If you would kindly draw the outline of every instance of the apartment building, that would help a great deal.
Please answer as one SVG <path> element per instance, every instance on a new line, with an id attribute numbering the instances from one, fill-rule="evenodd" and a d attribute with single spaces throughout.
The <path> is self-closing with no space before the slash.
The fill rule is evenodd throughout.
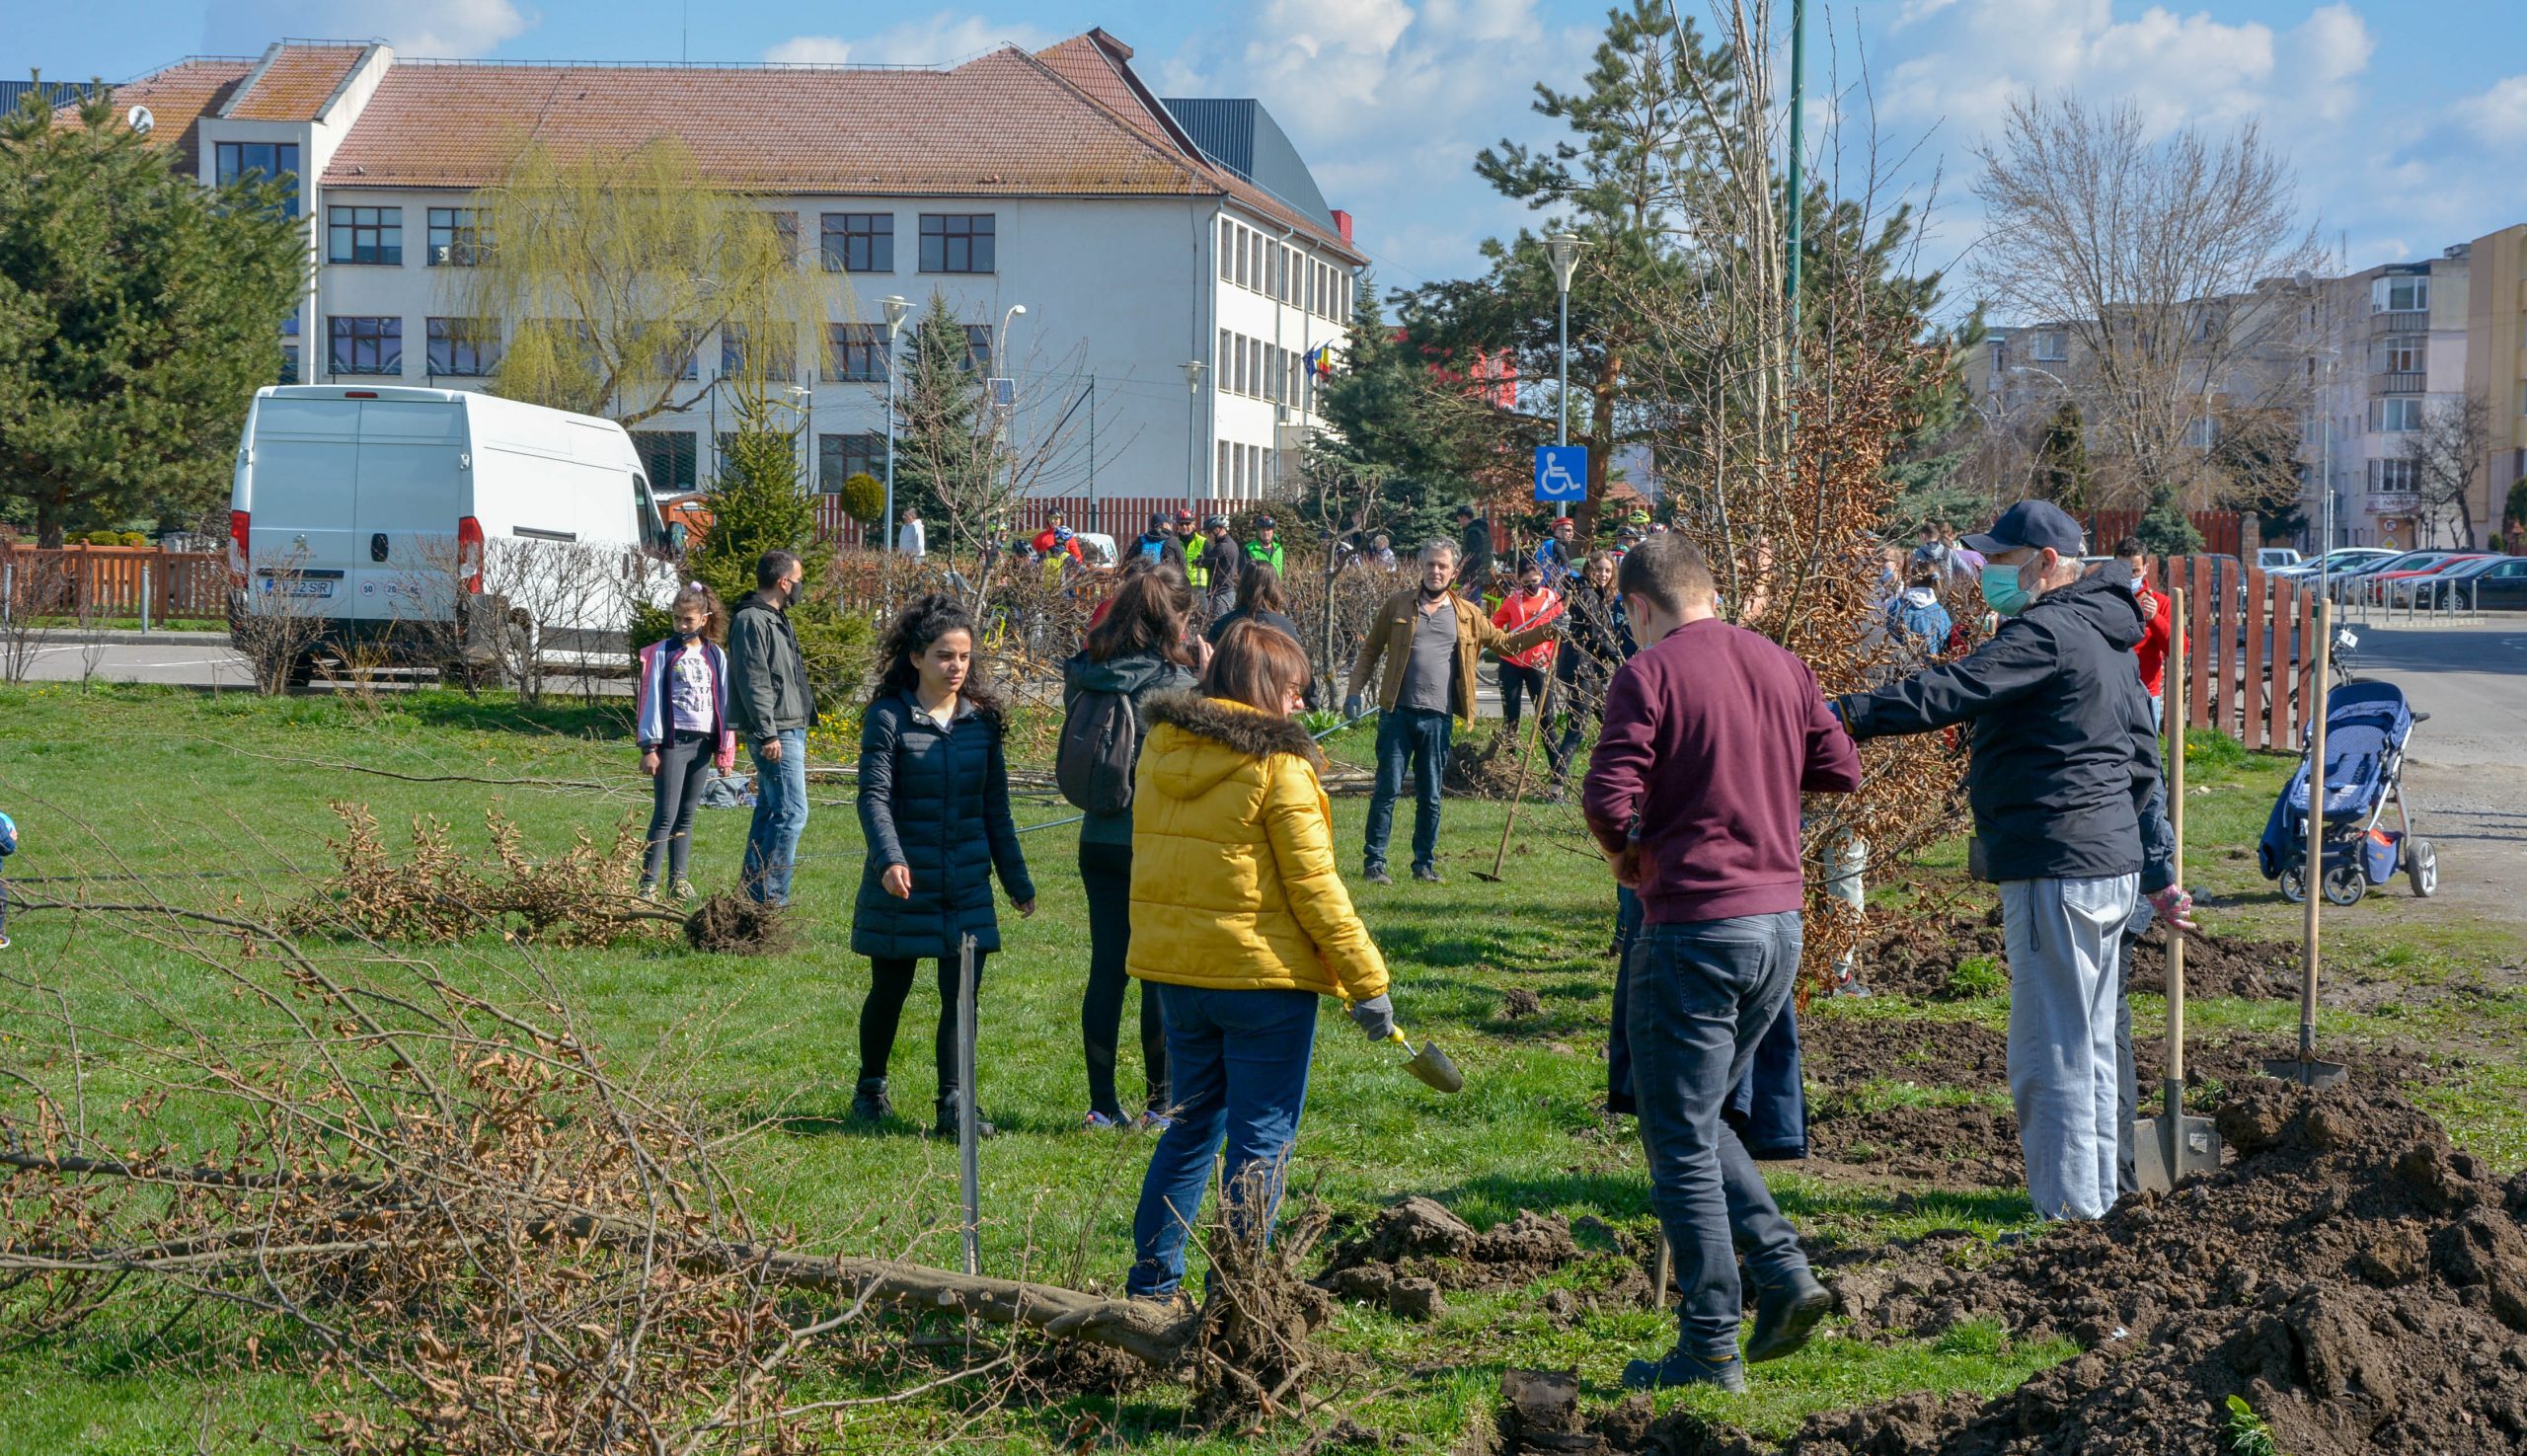
<path id="1" fill-rule="evenodd" d="M 2469 342 L 2464 374 L 2465 390 L 2488 404 L 2488 441 L 2480 507 L 2473 512 L 2480 545 L 2493 540 L 2512 485 L 2527 477 L 2527 225 L 2522 223 L 2477 238 L 2469 245 L 2474 270 L 2465 312 Z"/>
<path id="2" fill-rule="evenodd" d="M 775 65 L 505 63 L 406 58 L 380 43 L 278 41 L 257 57 L 192 57 L 115 88 L 116 108 L 208 184 L 258 172 L 284 179 L 309 229 L 310 282 L 300 306 L 277 326 L 296 379 L 488 388 L 514 320 L 465 318 L 463 275 L 495 248 L 476 194 L 500 183 L 530 139 L 559 160 L 667 135 L 682 140 L 706 176 L 757 198 L 805 268 L 826 275 L 827 319 L 789 343 L 786 389 L 809 421 L 808 478 L 829 492 L 856 470 L 884 471 L 886 376 L 908 333 L 890 346 L 881 299 L 949 300 L 979 370 L 1005 380 L 1018 427 L 1067 417 L 1079 440 L 1036 487 L 1040 494 L 1254 498 L 1274 493 L 1316 417 L 1318 382 L 1344 353 L 1362 255 L 1278 126 L 1253 100 L 1159 99 L 1133 70 L 1129 45 L 1094 30 L 1034 53 L 1007 46 L 946 69 Z M 660 492 L 708 484 L 729 414 L 721 383 L 754 343 L 715 332 L 700 338 L 675 409 L 634 426 Z"/>

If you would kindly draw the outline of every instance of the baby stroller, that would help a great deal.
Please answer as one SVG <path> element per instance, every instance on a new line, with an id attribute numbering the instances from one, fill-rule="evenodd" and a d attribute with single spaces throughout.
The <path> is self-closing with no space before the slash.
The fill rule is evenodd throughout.
<path id="1" fill-rule="evenodd" d="M 2384 885 L 2399 872 L 2406 874 L 2416 896 L 2430 897 L 2437 887 L 2435 852 L 2428 841 L 2414 837 L 2401 783 L 2405 752 L 2413 725 L 2429 715 L 2412 712 L 2400 687 L 2369 680 L 2336 688 L 2330 696 L 2326 725 L 2321 884 L 2328 901 L 2344 907 L 2358 902 L 2372 885 Z M 2265 880 L 2278 880 L 2286 899 L 2302 902 L 2309 890 L 2305 857 L 2310 807 L 2311 763 L 2304 745 L 2302 762 L 2274 805 L 2257 853 Z M 2398 830 L 2379 827 L 2390 803 L 2399 816 Z"/>

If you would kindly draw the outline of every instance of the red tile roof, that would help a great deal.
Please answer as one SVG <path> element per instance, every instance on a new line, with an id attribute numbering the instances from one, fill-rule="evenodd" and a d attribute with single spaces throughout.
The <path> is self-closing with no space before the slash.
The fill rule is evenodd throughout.
<path id="1" fill-rule="evenodd" d="M 152 142 L 176 148 L 178 169 L 189 174 L 198 171 L 198 121 L 204 114 L 214 114 L 256 63 L 244 58 L 195 58 L 182 61 L 113 88 L 116 115 L 126 115 L 133 106 L 147 106 L 153 117 Z M 55 109 L 56 125 L 78 125 L 80 116 L 75 106 Z"/>
<path id="2" fill-rule="evenodd" d="M 327 103 L 360 60 L 368 47 L 355 43 L 284 43 L 277 48 L 219 113 L 224 119 L 271 121 L 308 121 L 316 119 Z"/>

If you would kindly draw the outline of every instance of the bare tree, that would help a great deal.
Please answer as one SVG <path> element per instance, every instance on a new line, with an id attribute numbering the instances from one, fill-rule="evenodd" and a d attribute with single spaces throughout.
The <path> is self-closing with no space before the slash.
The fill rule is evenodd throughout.
<path id="1" fill-rule="evenodd" d="M 2484 398 L 2470 395 L 2431 401 L 2424 409 L 2419 427 L 2403 434 L 2402 458 L 2411 463 L 2417 528 L 2437 544 L 2443 524 L 2454 523 L 2453 545 L 2461 548 L 2473 545 L 2475 493 L 2489 451 L 2489 409 Z"/>
<path id="2" fill-rule="evenodd" d="M 2095 110 L 2072 98 L 2016 101 L 1998 136 L 1977 149 L 1985 174 L 1974 188 L 1991 225 L 1974 261 L 1974 273 L 1997 315 L 2063 335 L 2063 357 L 2048 367 L 2072 393 L 2101 452 L 2120 457 L 2151 508 L 2166 510 L 2201 476 L 2223 413 L 2242 407 L 2291 409 L 2306 372 L 2285 366 L 2308 349 L 2298 297 L 2271 285 L 2323 261 L 2312 230 L 2300 217 L 2291 170 L 2251 121 L 2224 138 L 2185 128 L 2159 140 L 2129 103 Z"/>
<path id="3" fill-rule="evenodd" d="M 325 598 L 313 594 L 299 573 L 305 557 L 303 549 L 266 562 L 250 571 L 241 591 L 232 596 L 230 622 L 232 647 L 249 662 L 259 694 L 273 697 L 306 684 L 312 675 L 314 653 L 325 632 Z"/>
<path id="4" fill-rule="evenodd" d="M 67 597 L 67 584 L 58 572 L 41 563 L 47 560 L 0 546 L 0 682 L 17 683 L 25 680 L 46 649 L 51 635 L 50 620 Z"/>

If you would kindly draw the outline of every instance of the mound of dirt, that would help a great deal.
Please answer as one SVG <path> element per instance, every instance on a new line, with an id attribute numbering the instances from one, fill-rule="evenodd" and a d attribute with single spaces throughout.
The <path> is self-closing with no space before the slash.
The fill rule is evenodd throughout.
<path id="1" fill-rule="evenodd" d="M 2221 936 L 2193 938 L 2185 950 L 2185 982 L 2188 998 L 2296 999 L 2300 992 L 2301 948 L 2294 944 Z M 2126 985 L 2131 994 L 2165 994 L 2166 943 L 2164 929 L 2155 928 L 2133 945 Z"/>
<path id="2" fill-rule="evenodd" d="M 2006 1087 L 2007 1034 L 1974 1022 L 1928 1022 L 1810 1014 L 1800 1021 L 1802 1071 L 1811 1090 L 1829 1094 L 1853 1091 L 1875 1081 L 1908 1081 L 1924 1086 L 1947 1086 L 1975 1090 Z"/>
<path id="3" fill-rule="evenodd" d="M 1566 1218 L 1522 1210 L 1511 1220 L 1480 1233 L 1442 1204 L 1417 1194 L 1378 1212 L 1366 1235 L 1337 1244 L 1317 1283 L 1343 1298 L 1377 1303 L 1406 1318 L 1428 1319 L 1444 1310 L 1443 1291 L 1490 1290 L 1527 1285 L 1586 1257 Z M 1637 1260 L 1621 1255 L 1626 1271 L 1647 1288 Z"/>
<path id="4" fill-rule="evenodd" d="M 1506 1020 L 1520 1020 L 1541 1014 L 1545 1008 L 1541 997 L 1531 989 L 1514 986 L 1504 991 L 1499 1016 Z"/>
<path id="5" fill-rule="evenodd" d="M 1958 964 L 1972 958 L 1987 957 L 2006 985 L 2005 940 L 1996 904 L 1987 909 L 1947 909 L 1927 915 L 1899 917 L 1863 942 L 1859 975 L 1872 989 L 1929 1001 L 1965 1001 L 1986 993 L 1953 979 Z M 2290 999 L 2299 995 L 2299 949 L 2293 944 L 2227 936 L 2195 937 L 2185 952 L 2187 995 L 2198 998 Z M 2134 993 L 2164 994 L 2165 942 L 2163 929 L 2155 928 L 2135 946 L 2128 986 Z"/>
<path id="6" fill-rule="evenodd" d="M 1978 1106 L 1955 1107 L 1894 1107 L 1843 1115 L 1812 1114 L 1809 1129 L 1809 1146 L 1816 1155 L 1894 1177 L 1975 1188 L 2014 1188 L 2024 1183 L 2024 1159 L 2014 1114 L 2006 1111 Z"/>
<path id="7" fill-rule="evenodd" d="M 779 906 L 758 902 L 739 894 L 723 892 L 710 895 L 687 917 L 682 926 L 688 943 L 697 951 L 732 954 L 771 954 L 789 949 L 795 937 L 784 911 Z"/>

